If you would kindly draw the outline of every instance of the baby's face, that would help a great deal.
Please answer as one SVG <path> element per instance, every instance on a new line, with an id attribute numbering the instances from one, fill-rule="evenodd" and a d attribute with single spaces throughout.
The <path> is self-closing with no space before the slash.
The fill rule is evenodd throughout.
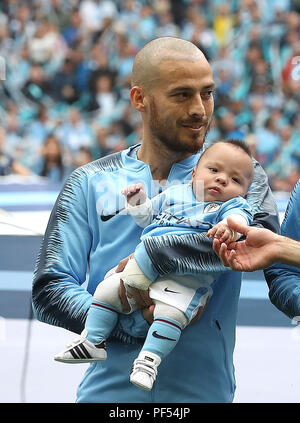
<path id="1" fill-rule="evenodd" d="M 193 191 L 198 201 L 217 201 L 224 202 L 235 197 L 240 196 L 245 197 L 253 177 L 253 165 L 252 160 L 242 149 L 231 144 L 221 142 L 210 147 L 208 151 L 204 153 L 193 173 L 192 177 Z"/>

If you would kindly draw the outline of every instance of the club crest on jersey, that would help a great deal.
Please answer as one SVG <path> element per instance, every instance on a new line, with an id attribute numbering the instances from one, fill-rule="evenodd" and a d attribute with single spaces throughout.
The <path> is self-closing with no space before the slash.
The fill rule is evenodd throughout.
<path id="1" fill-rule="evenodd" d="M 215 203 L 211 203 L 205 206 L 203 211 L 205 212 L 203 213 L 210 213 L 215 212 L 220 209 L 221 205 L 222 204 Z"/>

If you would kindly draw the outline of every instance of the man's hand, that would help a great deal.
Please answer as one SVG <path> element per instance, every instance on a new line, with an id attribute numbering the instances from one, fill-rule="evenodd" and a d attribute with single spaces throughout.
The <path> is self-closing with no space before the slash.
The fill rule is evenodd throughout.
<path id="1" fill-rule="evenodd" d="M 126 265 L 129 260 L 130 259 L 134 257 L 134 253 L 132 253 L 132 254 L 125 258 L 121 260 L 116 268 L 116 273 L 122 272 L 124 269 Z"/>
<path id="2" fill-rule="evenodd" d="M 134 257 L 127 262 L 127 263 L 121 275 L 121 277 L 124 282 L 126 287 L 134 288 L 136 288 L 139 290 L 148 290 L 152 282 L 144 273 L 139 266 Z M 130 293 L 130 288 L 126 288 L 127 289 Z"/>
<path id="3" fill-rule="evenodd" d="M 122 304 L 123 310 L 125 313 L 129 312 L 131 308 L 128 301 L 128 298 L 133 298 L 137 305 L 142 309 L 142 313 L 144 318 L 150 325 L 153 321 L 153 317 L 154 305 L 151 298 L 149 296 L 149 290 L 145 291 L 130 287 L 132 291 L 129 293 L 126 289 L 123 281 L 121 279 L 119 289 L 119 296 Z"/>
<path id="4" fill-rule="evenodd" d="M 142 313 L 144 318 L 150 326 L 152 324 L 154 319 L 153 315 L 155 306 L 152 301 L 152 300 L 149 296 L 148 291 L 144 291 L 135 289 L 136 288 L 130 288 L 136 291 L 134 294 L 136 299 L 137 303 L 144 305 L 139 308 L 142 308 Z M 131 296 L 125 288 L 123 281 L 121 279 L 119 290 L 119 294 L 123 308 L 124 312 L 130 312 L 130 306 L 127 299 L 128 296 Z M 201 317 L 207 306 L 209 301 L 208 299 L 204 307 L 200 307 L 195 317 L 191 320 L 190 324 L 196 323 Z"/>
<path id="5" fill-rule="evenodd" d="M 154 308 L 155 307 L 152 300 L 149 296 L 149 290 L 140 290 L 136 288 L 131 287 L 125 288 L 124 282 L 120 279 L 120 284 L 118 292 L 124 313 L 128 313 L 131 309 L 130 304 L 129 306 L 128 298 L 133 298 L 137 305 L 142 309 L 142 313 L 144 318 L 150 326 L 153 322 L 154 318 L 153 316 Z M 131 253 L 131 255 L 120 261 L 120 262 L 116 269 L 116 273 L 122 272 L 130 258 L 131 258 L 135 255 Z M 201 317 L 208 304 L 209 298 L 204 307 L 200 307 L 195 317 L 191 320 L 190 324 L 197 322 Z M 128 289 L 128 288 L 130 289 L 130 293 Z"/>
<path id="6" fill-rule="evenodd" d="M 199 307 L 199 309 L 197 313 L 194 318 L 193 318 L 189 324 L 191 324 L 195 323 L 200 319 L 208 304 L 209 300 L 209 297 L 206 302 L 205 306 L 201 307 Z"/>
<path id="7" fill-rule="evenodd" d="M 250 227 L 236 222 L 228 216 L 227 223 L 230 228 L 246 236 L 245 240 L 236 242 L 232 242 L 227 245 L 221 242 L 217 239 L 214 239 L 213 247 L 215 252 L 219 255 L 224 265 L 232 268 L 233 270 L 251 272 L 251 271 L 264 269 L 276 262 L 277 244 L 279 236 L 271 231 L 263 228 Z"/>
<path id="8" fill-rule="evenodd" d="M 128 288 L 131 290 L 126 289 L 123 281 L 121 279 L 119 289 L 119 296 L 122 304 L 123 310 L 127 314 L 131 308 L 128 301 L 127 297 L 132 298 L 136 303 L 139 307 L 143 309 L 143 316 L 148 322 L 152 319 L 153 322 L 153 310 L 154 308 L 152 300 L 149 296 L 149 290 L 140 290 L 132 287 Z M 116 269 L 116 272 L 119 273 L 123 271 L 129 259 L 133 258 L 135 254 L 131 254 L 131 255 L 120 261 Z"/>

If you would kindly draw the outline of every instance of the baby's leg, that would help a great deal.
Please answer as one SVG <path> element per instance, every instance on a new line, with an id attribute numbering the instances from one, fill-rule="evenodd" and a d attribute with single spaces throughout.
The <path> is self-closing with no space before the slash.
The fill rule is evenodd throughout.
<path id="1" fill-rule="evenodd" d="M 154 321 L 150 327 L 145 342 L 139 355 L 135 361 L 134 361 L 130 377 L 131 382 L 141 388 L 147 390 L 151 390 L 157 375 L 157 368 L 163 359 L 173 350 L 180 338 L 182 329 L 187 325 L 188 320 L 183 312 L 173 307 L 159 301 L 155 299 Z"/>
<path id="2" fill-rule="evenodd" d="M 115 273 L 101 282 L 96 289 L 92 303 L 88 312 L 85 327 L 87 331 L 87 339 L 93 343 L 99 343 L 102 339 L 107 339 L 118 320 L 118 313 L 122 313 L 122 305 L 118 294 L 118 290 L 120 282 L 120 277 L 118 273 Z"/>
<path id="3" fill-rule="evenodd" d="M 162 361 L 174 348 L 179 340 L 182 330 L 187 325 L 188 321 L 184 313 L 176 308 L 159 301 L 155 299 L 154 317 L 154 321 L 149 329 L 147 337 L 142 349 L 146 351 L 150 351 L 158 355 Z"/>
<path id="4" fill-rule="evenodd" d="M 106 349 L 106 340 L 116 324 L 118 317 L 118 313 L 122 311 L 121 302 L 118 295 L 118 289 L 120 281 L 120 274 L 114 274 L 100 283 L 97 288 L 94 295 L 93 301 L 89 309 L 84 329 L 80 337 L 55 356 L 55 360 L 67 363 L 80 363 L 105 360 L 107 356 Z"/>

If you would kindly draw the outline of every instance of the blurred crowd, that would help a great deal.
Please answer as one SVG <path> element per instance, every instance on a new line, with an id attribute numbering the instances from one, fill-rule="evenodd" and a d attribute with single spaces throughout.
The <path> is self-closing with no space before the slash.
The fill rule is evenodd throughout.
<path id="1" fill-rule="evenodd" d="M 209 143 L 221 138 L 242 138 L 251 146 L 253 154 L 266 170 L 273 190 L 291 191 L 300 174 L 300 0 L 168 0 L 149 1 L 140 0 L 1 0 L 0 8 L 0 175 L 15 173 L 24 175 L 33 174 L 49 178 L 53 182 L 63 182 L 73 169 L 95 159 L 137 143 L 141 136 L 141 123 L 139 115 L 131 107 L 129 99 L 131 69 L 136 52 L 147 42 L 158 36 L 178 36 L 193 42 L 201 48 L 212 66 L 216 83 L 214 120 L 207 138 Z"/>

